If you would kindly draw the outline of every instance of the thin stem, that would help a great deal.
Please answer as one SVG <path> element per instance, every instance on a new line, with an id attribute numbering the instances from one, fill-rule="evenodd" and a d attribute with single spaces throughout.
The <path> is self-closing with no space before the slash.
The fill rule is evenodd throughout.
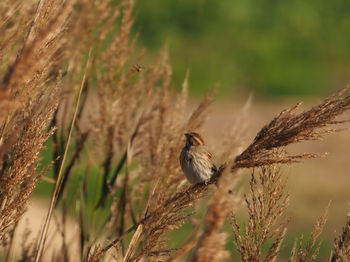
<path id="1" fill-rule="evenodd" d="M 14 244 L 15 235 L 18 224 L 18 220 L 15 224 L 13 229 L 10 234 L 11 234 L 11 237 L 9 246 L 8 251 L 6 257 L 6 262 L 9 262 L 13 260 L 14 248 L 15 245 Z"/>
<path id="2" fill-rule="evenodd" d="M 60 167 L 54 191 L 52 196 L 50 205 L 40 237 L 39 245 L 38 249 L 36 253 L 35 262 L 39 262 L 41 256 L 45 241 L 50 220 L 51 220 L 52 213 L 58 197 L 58 193 L 60 189 L 62 183 L 61 183 L 63 171 L 64 164 L 67 156 L 69 145 L 71 140 L 72 132 L 74 127 L 78 112 L 81 96 L 83 88 L 85 84 L 87 71 L 90 65 L 91 48 L 90 49 L 86 66 L 83 78 L 80 87 L 76 105 L 68 137 L 64 153 Z"/>

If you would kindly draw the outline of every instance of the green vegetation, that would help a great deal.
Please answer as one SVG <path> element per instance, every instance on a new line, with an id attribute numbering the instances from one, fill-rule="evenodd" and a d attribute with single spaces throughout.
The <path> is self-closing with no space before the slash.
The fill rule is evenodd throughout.
<path id="1" fill-rule="evenodd" d="M 205 0 L 185 1 L 163 1 L 150 0 L 137 2 L 135 9 L 135 22 L 134 31 L 140 33 L 138 44 L 151 50 L 157 50 L 166 43 L 169 47 L 171 60 L 174 70 L 174 80 L 178 87 L 183 80 L 186 69 L 190 69 L 190 83 L 191 91 L 201 94 L 217 82 L 221 83 L 220 93 L 225 94 L 240 91 L 247 92 L 253 90 L 260 95 L 272 96 L 283 95 L 299 95 L 311 96 L 329 94 L 331 89 L 340 88 L 349 82 L 348 69 L 350 65 L 350 53 L 348 48 L 350 44 L 349 23 L 350 2 L 345 0 L 329 1 L 305 1 L 301 0 L 291 1 L 239 1 L 231 0 L 213 1 Z"/>

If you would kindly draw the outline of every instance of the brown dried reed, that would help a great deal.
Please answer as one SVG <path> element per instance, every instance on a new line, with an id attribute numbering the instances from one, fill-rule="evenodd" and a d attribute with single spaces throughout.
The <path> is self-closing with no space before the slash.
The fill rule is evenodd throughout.
<path id="1" fill-rule="evenodd" d="M 348 211 L 347 220 L 345 226 L 343 227 L 343 231 L 341 235 L 334 240 L 334 247 L 330 260 L 331 262 L 346 261 L 350 261 L 350 210 Z"/>
<path id="2" fill-rule="evenodd" d="M 221 261 L 229 257 L 229 252 L 225 250 L 226 239 L 228 234 L 224 232 L 220 232 L 228 216 L 236 211 L 240 204 L 240 196 L 237 192 L 228 194 L 229 190 L 234 187 L 239 180 L 239 176 L 235 175 L 233 178 L 228 174 L 230 170 L 226 169 L 218 183 L 218 189 L 213 198 L 206 217 L 206 222 L 204 231 L 198 239 L 192 261 Z"/>
<path id="3" fill-rule="evenodd" d="M 286 233 L 286 223 L 280 221 L 283 214 L 288 204 L 289 196 L 285 192 L 286 181 L 282 177 L 279 168 L 275 166 L 270 166 L 266 168 L 262 168 L 257 176 L 254 171 L 251 175 L 249 195 L 244 196 L 248 211 L 248 220 L 247 224 L 242 230 L 237 221 L 237 217 L 233 215 L 233 222 L 232 227 L 234 235 L 234 242 L 241 256 L 241 261 L 274 261 L 278 255 L 281 244 Z M 263 245 L 267 250 L 265 255 L 262 254 Z M 266 245 L 269 240 L 270 244 Z"/>
<path id="4" fill-rule="evenodd" d="M 38 155 L 44 148 L 43 143 L 53 134 L 52 143 L 48 144 L 54 162 L 53 175 L 56 185 L 41 240 L 31 241 L 27 231 L 21 261 L 39 261 L 41 252 L 54 261 L 80 260 L 97 261 L 111 258 L 107 252 L 115 247 L 114 259 L 124 261 L 173 261 L 186 256 L 193 261 L 217 261 L 227 259 L 230 253 L 225 249 L 227 234 L 222 228 L 231 217 L 235 245 L 244 261 L 274 261 L 279 253 L 286 230 L 286 222 L 282 218 L 288 202 L 284 179 L 278 167 L 282 164 L 290 164 L 320 155 L 310 153 L 295 155 L 288 154 L 287 145 L 304 141 L 322 139 L 325 134 L 337 131 L 333 126 L 344 122 L 336 118 L 350 108 L 350 96 L 344 96 L 345 88 L 309 110 L 297 114 L 300 104 L 283 111 L 261 129 L 252 142 L 245 150 L 241 150 L 248 110 L 243 109 L 227 136 L 226 143 L 217 154 L 224 162 L 210 182 L 217 185 L 213 194 L 208 194 L 209 186 L 202 184 L 187 187 L 178 162 L 178 156 L 184 142 L 183 132 L 202 129 L 216 89 L 209 91 L 197 108 L 190 113 L 187 106 L 189 73 L 187 73 L 180 93 L 176 95 L 171 85 L 172 72 L 166 48 L 161 51 L 158 59 L 141 72 L 134 70 L 133 65 L 141 60 L 143 53 L 135 54 L 136 37 L 131 36 L 134 0 L 109 1 L 69 0 L 29 2 L 4 0 L 0 4 L 0 10 L 3 15 L 0 22 L 0 60 L 4 66 L 0 68 L 1 79 L 0 88 L 0 240 L 10 259 L 12 255 L 11 245 L 18 222 L 25 210 L 38 180 Z M 203 229 L 200 221 L 179 247 L 172 246 L 169 240 L 169 232 L 182 226 L 199 209 L 194 203 L 205 196 L 211 198 Z M 235 213 L 242 201 L 238 186 L 241 168 L 259 168 L 252 172 L 249 192 L 244 197 L 248 213 L 248 221 L 242 230 Z M 309 261 L 317 252 L 317 241 L 326 220 L 325 214 L 316 225 L 309 244 L 295 248 L 291 260 Z M 44 243 L 51 215 L 58 208 L 62 209 L 55 221 L 59 230 L 50 233 L 59 236 L 63 244 L 51 255 Z M 335 243 L 332 261 L 342 261 L 349 257 L 349 222 Z M 80 257 L 71 258 L 72 244 L 67 236 L 67 220 L 77 218 L 80 235 L 76 243 L 80 251 Z M 91 67 L 84 69 L 89 55 Z M 77 187 L 73 180 L 79 181 Z M 80 97 L 81 103 L 75 104 Z"/>
<path id="5" fill-rule="evenodd" d="M 44 11 L 54 18 L 48 21 L 46 29 L 42 24 L 34 22 L 29 14 L 31 9 L 26 4 L 7 2 L 1 4 L 2 9 L 7 15 L 3 19 L 1 25 L 4 30 L 0 44 L 0 57 L 6 61 L 6 70 L 2 72 L 2 78 L 0 86 L 2 95 L 1 100 L 1 106 L 7 117 L 1 117 L 1 153 L 0 200 L 1 212 L 0 239 L 3 243 L 8 239 L 9 233 L 17 223 L 27 206 L 28 202 L 37 182 L 36 166 L 39 153 L 42 151 L 44 143 L 52 133 L 52 129 L 46 130 L 58 105 L 61 78 L 61 74 L 56 70 L 56 66 L 60 62 L 62 49 L 65 42 L 63 38 L 65 30 L 64 21 L 70 8 L 57 1 L 56 8 L 46 7 L 37 10 L 35 16 Z M 35 32 L 28 31 L 22 42 L 22 34 L 31 19 L 32 21 L 30 26 Z M 18 12 L 16 15 L 9 15 Z M 50 32 L 55 29 L 55 33 Z M 12 45 L 12 41 L 17 42 Z"/>
<path id="6" fill-rule="evenodd" d="M 304 249 L 303 246 L 303 236 L 299 239 L 299 243 L 298 245 L 298 240 L 295 241 L 291 254 L 289 261 L 293 262 L 298 261 L 312 261 L 316 260 L 318 254 L 321 246 L 321 242 L 317 243 L 320 236 L 327 220 L 328 212 L 330 204 L 330 202 L 319 219 L 317 220 L 309 240 L 306 245 Z"/>

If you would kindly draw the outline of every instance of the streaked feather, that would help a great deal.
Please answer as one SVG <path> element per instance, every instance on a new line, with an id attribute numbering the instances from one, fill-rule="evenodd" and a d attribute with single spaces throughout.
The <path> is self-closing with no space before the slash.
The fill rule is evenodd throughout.
<path id="1" fill-rule="evenodd" d="M 212 161 L 212 155 L 207 150 L 202 139 L 199 134 L 193 132 L 185 134 L 187 139 L 186 144 L 182 151 L 180 155 L 180 164 L 183 171 L 185 175 L 189 182 L 193 184 L 202 183 L 207 183 L 215 173 L 217 169 L 216 168 Z"/>

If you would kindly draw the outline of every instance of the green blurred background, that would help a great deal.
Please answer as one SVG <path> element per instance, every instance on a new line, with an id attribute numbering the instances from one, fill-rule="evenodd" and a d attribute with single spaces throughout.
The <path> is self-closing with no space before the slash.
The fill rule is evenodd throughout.
<path id="1" fill-rule="evenodd" d="M 149 0 L 145 1 L 137 0 L 135 7 L 135 19 L 134 32 L 140 32 L 138 46 L 147 48 L 149 57 L 154 57 L 154 52 L 158 52 L 159 48 L 167 44 L 169 49 L 175 83 L 178 87 L 183 80 L 186 69 L 190 69 L 190 89 L 193 94 L 201 94 L 216 83 L 220 83 L 219 96 L 253 91 L 259 96 L 322 96 L 349 83 L 350 55 L 350 0 L 305 0 L 281 1 L 263 0 L 259 1 L 247 0 L 242 1 L 232 0 L 191 0 L 165 1 Z M 147 67 L 147 59 L 143 66 Z"/>

